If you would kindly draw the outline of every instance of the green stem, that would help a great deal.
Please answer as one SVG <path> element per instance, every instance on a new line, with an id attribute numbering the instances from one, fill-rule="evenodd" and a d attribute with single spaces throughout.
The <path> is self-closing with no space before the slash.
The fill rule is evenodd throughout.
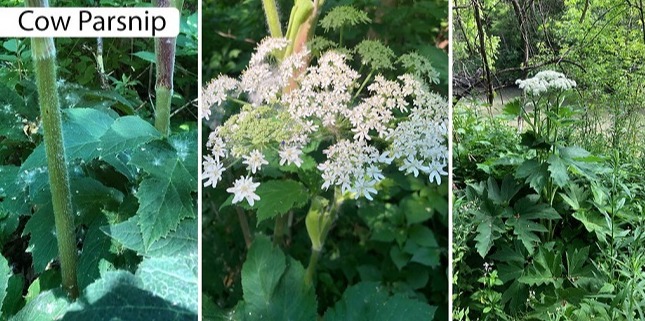
<path id="1" fill-rule="evenodd" d="M 245 242 L 246 248 L 249 249 L 252 243 L 252 234 L 251 234 L 247 218 L 245 212 L 239 206 L 235 206 L 237 212 L 238 218 Z"/>
<path id="2" fill-rule="evenodd" d="M 316 268 L 318 262 L 320 257 L 321 251 L 313 249 L 312 250 L 309 263 L 307 267 L 304 281 L 306 286 L 309 287 L 313 286 L 313 281 Z"/>
<path id="3" fill-rule="evenodd" d="M 283 214 L 284 215 L 278 215 L 275 220 L 273 241 L 274 245 L 280 245 L 284 244 L 284 238 L 286 227 L 288 216 Z"/>
<path id="4" fill-rule="evenodd" d="M 282 38 L 283 36 L 279 19 L 279 16 L 275 0 L 262 0 L 264 11 L 266 16 L 267 22 L 271 36 L 271 37 L 276 38 Z"/>
<path id="5" fill-rule="evenodd" d="M 61 113 L 57 89 L 56 68 L 56 52 L 53 38 L 31 38 L 32 56 L 34 62 L 37 88 L 40 106 L 44 136 L 45 150 L 47 161 L 54 216 L 57 241 L 61 267 L 62 283 L 64 289 L 72 299 L 76 299 L 78 295 L 77 274 L 77 255 L 76 238 L 73 209 L 67 168 L 66 156 L 63 143 Z M 48 0 L 27 0 L 25 4 L 29 7 L 48 7 Z"/>
<path id="6" fill-rule="evenodd" d="M 370 72 L 364 80 L 363 82 L 352 98 L 353 100 L 357 98 L 360 94 L 366 85 L 373 75 L 375 71 L 376 70 L 371 70 Z"/>
<path id="7" fill-rule="evenodd" d="M 171 104 L 173 93 L 173 79 L 175 60 L 176 38 L 155 38 L 156 74 L 156 82 L 155 89 L 156 93 L 155 126 L 162 135 L 168 136 L 170 132 L 170 124 Z M 156 6 L 161 8 L 174 7 L 181 11 L 183 4 L 183 0 L 155 0 Z"/>

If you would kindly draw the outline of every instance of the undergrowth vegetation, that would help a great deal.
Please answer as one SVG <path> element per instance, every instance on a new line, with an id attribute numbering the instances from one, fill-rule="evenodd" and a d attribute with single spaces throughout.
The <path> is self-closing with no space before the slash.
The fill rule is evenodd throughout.
<path id="1" fill-rule="evenodd" d="M 454 311 L 456 320 L 641 320 L 645 318 L 645 226 L 643 184 L 643 110 L 645 75 L 639 62 L 645 59 L 645 23 L 643 2 L 607 0 L 593 2 L 584 0 L 544 1 L 511 0 L 503 3 L 455 0 L 453 9 L 455 53 L 454 174 L 455 187 L 454 216 Z"/>
<path id="2" fill-rule="evenodd" d="M 196 216 L 197 166 L 196 85 L 197 51 L 196 1 L 186 1 L 182 11 L 181 31 L 176 41 L 175 81 L 164 85 L 171 95 L 170 129 L 159 131 L 153 126 L 158 115 L 155 90 L 156 53 L 153 39 L 33 39 L 0 39 L 0 244 L 2 248 L 0 259 L 0 320 L 197 320 L 197 223 Z M 97 1 L 96 6 L 152 6 L 141 1 Z M 82 7 L 88 3 L 58 1 L 59 5 Z M 1 6 L 23 6 L 22 2 L 2 1 Z M 47 2 L 30 0 L 30 6 L 44 6 Z"/>
<path id="3" fill-rule="evenodd" d="M 502 114 L 491 117 L 477 114 L 483 110 L 459 103 L 455 110 L 455 150 L 454 154 L 455 180 L 458 187 L 454 205 L 454 299 L 456 320 L 640 320 L 644 318 L 645 294 L 642 287 L 645 283 L 645 218 L 643 211 L 642 164 L 637 161 L 628 161 L 629 154 L 620 150 L 607 150 L 603 153 L 592 153 L 571 141 L 582 122 L 582 107 L 573 90 L 577 84 L 554 71 L 543 71 L 526 80 L 517 81 L 526 97 L 507 104 Z M 519 119 L 527 129 L 510 126 Z"/>

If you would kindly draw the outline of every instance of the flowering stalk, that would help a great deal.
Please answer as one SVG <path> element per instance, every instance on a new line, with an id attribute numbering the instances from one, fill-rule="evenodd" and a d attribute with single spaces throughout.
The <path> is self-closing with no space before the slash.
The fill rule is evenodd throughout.
<path id="1" fill-rule="evenodd" d="M 77 275 L 77 258 L 76 237 L 72 204 L 66 158 L 63 142 L 61 115 L 56 79 L 56 49 L 52 38 L 31 38 L 32 57 L 34 62 L 37 88 L 41 112 L 44 136 L 44 141 L 49 175 L 49 179 L 55 223 L 56 234 L 61 267 L 62 282 L 63 288 L 73 300 L 78 296 Z M 27 0 L 25 4 L 29 7 L 49 7 L 48 0 Z"/>
<path id="2" fill-rule="evenodd" d="M 175 60 L 176 38 L 155 38 L 156 72 L 156 83 L 155 87 L 156 95 L 155 126 L 165 137 L 170 133 L 170 118 L 171 102 L 173 94 L 173 77 Z M 156 6 L 164 8 L 167 7 L 175 7 L 181 12 L 183 5 L 183 0 L 156 0 Z"/>

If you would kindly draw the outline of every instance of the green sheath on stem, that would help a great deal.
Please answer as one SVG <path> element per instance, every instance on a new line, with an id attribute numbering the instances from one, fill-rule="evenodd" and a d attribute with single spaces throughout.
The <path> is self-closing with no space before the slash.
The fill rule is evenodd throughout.
<path id="1" fill-rule="evenodd" d="M 170 132 L 170 118 L 171 102 L 173 94 L 173 79 L 175 59 L 176 38 L 155 38 L 156 72 L 156 83 L 155 87 L 156 95 L 155 126 L 163 136 L 168 136 Z M 180 12 L 183 5 L 183 0 L 172 1 L 170 0 L 156 0 L 156 7 L 176 7 Z"/>
<path id="2" fill-rule="evenodd" d="M 77 275 L 76 269 L 77 259 L 76 237 L 74 219 L 63 138 L 60 106 L 57 89 L 56 70 L 56 53 L 53 38 L 31 38 L 32 53 L 35 69 L 36 79 L 44 136 L 44 140 L 55 221 L 56 234 L 61 267 L 62 283 L 69 296 L 74 299 L 78 296 Z M 48 0 L 26 0 L 27 7 L 48 7 Z"/>

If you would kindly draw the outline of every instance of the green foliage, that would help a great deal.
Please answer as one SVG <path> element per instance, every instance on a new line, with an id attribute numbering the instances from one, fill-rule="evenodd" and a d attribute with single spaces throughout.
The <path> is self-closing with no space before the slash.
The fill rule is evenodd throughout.
<path id="1" fill-rule="evenodd" d="M 348 27 L 353 27 L 360 24 L 367 24 L 371 22 L 371 20 L 366 13 L 350 6 L 337 6 L 328 12 L 323 19 L 320 20 L 320 24 L 326 32 L 329 30 L 338 31 L 343 28 Z"/>
<path id="2" fill-rule="evenodd" d="M 274 145 L 288 139 L 283 133 L 266 130 L 290 124 L 291 115 L 275 113 L 275 106 L 247 106 L 229 102 L 213 111 L 216 116 L 205 122 L 203 137 L 208 137 L 210 130 L 233 117 L 246 117 L 235 130 L 221 134 L 230 142 L 249 142 L 231 153 L 238 155 L 247 154 L 255 148 L 262 149 L 269 164 L 261 167 L 253 181 L 261 183 L 255 192 L 261 198 L 250 207 L 246 202 L 231 204 L 233 197 L 226 189 L 234 179 L 250 175 L 245 165 L 235 163 L 228 167 L 216 188 L 204 188 L 203 205 L 204 264 L 209 267 L 203 274 L 204 304 L 202 311 L 207 320 L 251 320 L 255 318 L 305 320 L 350 318 L 359 308 L 365 311 L 357 320 L 374 316 L 397 318 L 402 315 L 412 318 L 448 320 L 446 264 L 448 260 L 448 184 L 436 186 L 423 179 L 398 174 L 395 164 L 383 172 L 387 178 L 377 186 L 378 194 L 373 201 L 355 200 L 321 188 L 323 184 L 317 164 L 325 157 L 322 152 L 333 141 L 329 135 L 314 138 L 311 143 L 303 148 L 302 165 L 277 166 L 279 157 Z M 353 68 L 375 72 L 363 79 L 367 85 L 378 71 L 389 79 L 404 72 L 415 74 L 441 92 L 447 92 L 448 61 L 445 47 L 437 48 L 441 35 L 447 36 L 447 1 L 399 1 L 390 8 L 382 8 L 379 1 L 325 1 L 316 30 L 307 44 L 315 61 L 325 50 L 334 49 L 345 55 Z M 204 6 L 204 80 L 222 74 L 235 76 L 245 69 L 254 45 L 268 34 L 261 7 L 249 1 L 205 1 Z M 288 21 L 288 14 L 293 2 L 277 1 L 281 21 Z M 318 215 L 310 215 L 309 205 Z M 273 246 L 265 235 L 272 235 Z M 341 131 L 347 124 L 338 124 Z"/>
<path id="3" fill-rule="evenodd" d="M 244 295 L 244 301 L 238 304 L 234 313 L 238 320 L 251 320 L 259 318 L 264 318 L 274 320 L 314 320 L 316 316 L 316 302 L 314 293 L 312 288 L 304 285 L 304 269 L 300 263 L 291 258 L 287 258 L 279 249 L 274 247 L 266 237 L 258 236 L 248 253 L 248 257 L 242 268 L 242 284 Z"/>
<path id="4" fill-rule="evenodd" d="M 608 150 L 605 155 L 594 154 L 571 142 L 572 133 L 580 129 L 568 127 L 584 116 L 576 112 L 576 102 L 563 93 L 546 93 L 538 99 L 529 98 L 508 104 L 505 109 L 512 118 L 502 115 L 486 116 L 463 110 L 465 104 L 460 102 L 456 110 L 455 152 L 456 176 L 458 187 L 454 210 L 454 303 L 458 320 L 583 320 L 592 319 L 615 320 L 637 320 L 642 314 L 640 310 L 645 297 L 633 287 L 633 280 L 641 280 L 641 273 L 626 267 L 642 258 L 629 258 L 630 254 L 642 251 L 642 246 L 632 241 L 642 235 L 642 202 L 634 196 L 641 193 L 636 175 L 634 162 L 621 157 L 621 152 Z M 526 122 L 528 129 L 515 128 L 517 114 Z M 491 108 L 491 114 L 500 112 Z"/>
<path id="5" fill-rule="evenodd" d="M 368 65 L 372 71 L 373 70 L 393 69 L 393 65 L 394 53 L 391 49 L 384 45 L 380 41 L 370 40 L 364 40 L 355 47 L 356 52 L 360 57 L 362 65 Z"/>
<path id="6" fill-rule="evenodd" d="M 378 284 L 369 282 L 364 282 L 355 285 L 347 289 L 343 295 L 342 299 L 332 308 L 325 313 L 323 320 L 328 321 L 343 320 L 352 321 L 369 320 L 382 321 L 395 319 L 412 320 L 431 320 L 434 318 L 435 308 L 410 299 L 400 294 L 389 297 L 387 291 L 381 288 Z"/>
<path id="7" fill-rule="evenodd" d="M 197 222 L 195 213 L 197 182 L 197 137 L 194 112 L 189 107 L 197 96 L 196 72 L 197 64 L 197 1 L 186 1 L 178 39 L 177 78 L 173 100 L 172 136 L 164 139 L 151 124 L 152 109 L 147 85 L 154 83 L 145 54 L 152 51 L 153 43 L 150 39 L 102 39 L 105 74 L 99 73 L 97 39 L 57 39 L 59 79 L 56 83 L 61 98 L 63 142 L 67 157 L 75 225 L 74 251 L 78 250 L 78 282 L 81 299 L 71 303 L 61 289 L 61 275 L 42 129 L 31 58 L 31 49 L 26 41 L 18 39 L 0 39 L 0 221 L 0 244 L 3 249 L 0 259 L 0 320 L 195 320 L 197 315 Z M 138 0 L 101 1 L 100 6 L 126 7 L 151 5 Z M 86 2 L 71 1 L 57 5 L 86 8 Z"/>

